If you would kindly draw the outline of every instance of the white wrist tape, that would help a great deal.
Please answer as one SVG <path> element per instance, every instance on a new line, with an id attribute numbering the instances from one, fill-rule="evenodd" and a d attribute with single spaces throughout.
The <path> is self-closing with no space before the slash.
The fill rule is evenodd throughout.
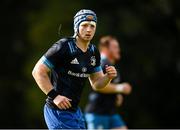
<path id="1" fill-rule="evenodd" d="M 116 85 L 116 88 L 115 88 L 117 92 L 123 92 L 124 88 L 124 85 L 120 84 Z"/>

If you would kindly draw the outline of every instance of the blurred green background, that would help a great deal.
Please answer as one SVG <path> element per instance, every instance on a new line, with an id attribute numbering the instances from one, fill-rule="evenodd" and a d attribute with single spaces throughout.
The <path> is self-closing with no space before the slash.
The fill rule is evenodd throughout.
<path id="1" fill-rule="evenodd" d="M 1 18 L 0 22 L 1 42 L 0 52 L 1 56 L 0 85 L 0 128 L 46 128 L 43 117 L 43 108 L 46 96 L 40 90 L 31 76 L 31 72 L 36 62 L 46 51 L 50 46 L 60 38 L 73 35 L 73 17 L 78 10 L 85 8 L 92 9 L 97 13 L 98 19 L 98 25 L 96 35 L 92 42 L 98 45 L 98 40 L 102 35 L 111 34 L 116 36 L 120 42 L 122 50 L 122 59 L 119 65 L 123 78 L 133 85 L 133 93 L 125 99 L 124 105 L 120 110 L 120 112 L 130 128 L 180 128 L 180 98 L 179 94 L 180 86 L 180 15 L 180 0 L 105 0 L 101 1 L 95 0 L 22 0 L 2 0 L 0 3 L 0 13 Z M 87 85 L 83 94 L 83 98 L 80 105 L 83 109 L 86 103 L 89 91 L 92 89 Z M 62 26 L 60 34 L 58 32 L 60 23 Z"/>

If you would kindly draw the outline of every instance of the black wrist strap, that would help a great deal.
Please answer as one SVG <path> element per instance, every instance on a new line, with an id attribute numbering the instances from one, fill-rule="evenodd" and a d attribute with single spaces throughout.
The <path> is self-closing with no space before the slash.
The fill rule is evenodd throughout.
<path id="1" fill-rule="evenodd" d="M 49 91 L 47 95 L 53 99 L 59 95 L 53 88 L 50 92 Z"/>

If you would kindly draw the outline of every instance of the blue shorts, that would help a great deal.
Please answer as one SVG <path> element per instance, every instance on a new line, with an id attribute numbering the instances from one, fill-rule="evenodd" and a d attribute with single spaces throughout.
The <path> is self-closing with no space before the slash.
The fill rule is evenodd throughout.
<path id="1" fill-rule="evenodd" d="M 83 119 L 83 115 L 79 107 L 77 110 L 78 111 L 73 112 L 71 111 L 59 110 L 51 108 L 49 108 L 46 104 L 44 107 L 44 113 L 45 121 L 47 125 L 48 128 L 51 129 L 86 129 L 84 117 Z"/>
<path id="2" fill-rule="evenodd" d="M 99 115 L 90 113 L 86 113 L 88 114 L 85 114 L 85 116 L 87 124 L 88 129 L 110 129 L 117 128 L 121 127 L 126 126 L 120 115 L 116 114 L 110 115 Z"/>

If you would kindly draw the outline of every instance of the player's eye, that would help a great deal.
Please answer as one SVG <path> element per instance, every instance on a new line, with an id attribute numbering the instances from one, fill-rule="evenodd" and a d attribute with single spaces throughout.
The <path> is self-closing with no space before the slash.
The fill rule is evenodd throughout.
<path id="1" fill-rule="evenodd" d="M 91 28 L 95 28 L 95 26 L 91 24 Z"/>
<path id="2" fill-rule="evenodd" d="M 81 26 L 86 27 L 88 26 L 88 24 L 84 24 Z"/>

